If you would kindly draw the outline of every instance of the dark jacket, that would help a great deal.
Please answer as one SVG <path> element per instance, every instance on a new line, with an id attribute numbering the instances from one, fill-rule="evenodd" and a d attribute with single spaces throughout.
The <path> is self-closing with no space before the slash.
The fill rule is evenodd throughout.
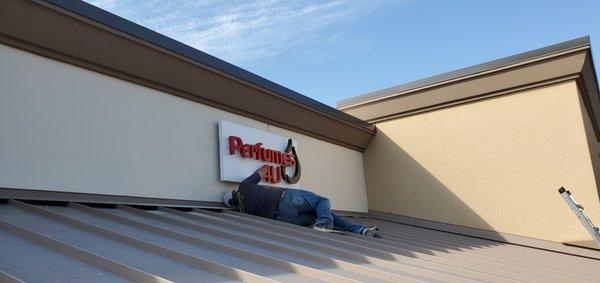
<path id="1" fill-rule="evenodd" d="M 258 185 L 261 179 L 260 175 L 257 171 L 241 182 L 238 188 L 238 192 L 242 195 L 243 207 L 244 213 L 251 214 L 272 219 L 276 218 L 277 205 L 284 190 L 283 188 L 272 187 L 268 186 Z"/>

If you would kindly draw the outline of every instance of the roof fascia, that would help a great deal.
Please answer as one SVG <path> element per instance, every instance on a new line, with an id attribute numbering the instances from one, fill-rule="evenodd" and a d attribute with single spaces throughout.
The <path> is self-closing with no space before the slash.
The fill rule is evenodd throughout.
<path id="1" fill-rule="evenodd" d="M 337 108 L 343 110 L 391 98 L 397 96 L 415 92 L 452 83 L 509 69 L 564 55 L 569 53 L 591 49 L 589 36 L 584 36 L 579 38 L 522 53 L 476 65 L 411 82 L 368 93 L 342 100 L 337 102 Z"/>
<path id="2" fill-rule="evenodd" d="M 135 83 L 224 110 L 355 150 L 364 151 L 375 132 L 375 126 L 276 84 L 228 63 L 81 1 L 38 1 L 10 0 L 0 2 L 0 42 L 23 50 Z M 159 71 L 159 66 L 165 70 Z"/>

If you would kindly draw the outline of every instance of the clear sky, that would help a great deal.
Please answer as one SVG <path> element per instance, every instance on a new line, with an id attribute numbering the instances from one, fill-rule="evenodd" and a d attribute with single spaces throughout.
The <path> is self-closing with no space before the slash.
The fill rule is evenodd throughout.
<path id="1" fill-rule="evenodd" d="M 151 0 L 88 0 L 94 5 L 180 41 L 334 107 L 338 100 L 519 53 L 587 35 L 591 36 L 595 65 L 600 66 L 600 1 L 524 1 L 445 1 L 441 0 L 355 1 L 266 1 L 236 0 L 214 1 L 187 0 L 177 1 Z"/>

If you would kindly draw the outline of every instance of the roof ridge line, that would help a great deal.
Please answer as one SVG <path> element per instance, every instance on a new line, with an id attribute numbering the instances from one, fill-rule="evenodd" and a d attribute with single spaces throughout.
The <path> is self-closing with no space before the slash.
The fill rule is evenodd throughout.
<path id="1" fill-rule="evenodd" d="M 408 93 L 431 88 L 463 80 L 474 77 L 509 69 L 527 64 L 533 63 L 591 48 L 589 35 L 527 51 L 474 65 L 431 76 L 421 79 L 370 92 L 360 95 L 341 100 L 336 103 L 337 109 L 343 110 L 387 99 Z"/>

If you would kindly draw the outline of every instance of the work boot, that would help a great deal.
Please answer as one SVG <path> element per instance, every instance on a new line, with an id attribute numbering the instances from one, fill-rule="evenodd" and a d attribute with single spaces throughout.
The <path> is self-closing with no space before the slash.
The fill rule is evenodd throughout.
<path id="1" fill-rule="evenodd" d="M 334 228 L 332 223 L 317 223 L 313 225 L 313 229 L 323 232 L 331 232 L 335 231 L 332 229 Z"/>
<path id="2" fill-rule="evenodd" d="M 375 236 L 375 233 L 377 229 L 376 226 L 371 226 L 373 227 L 365 228 L 361 231 L 361 234 L 366 236 L 373 237 Z"/>

